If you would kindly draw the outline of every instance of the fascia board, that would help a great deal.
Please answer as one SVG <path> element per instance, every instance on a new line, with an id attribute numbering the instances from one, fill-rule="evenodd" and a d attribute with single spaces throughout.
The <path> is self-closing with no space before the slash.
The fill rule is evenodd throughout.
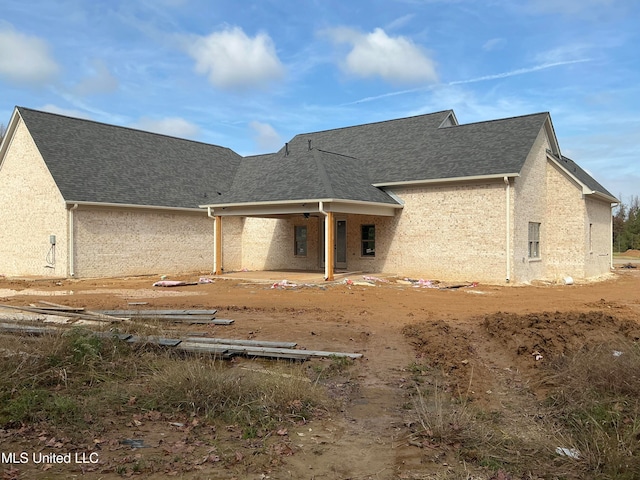
<path id="1" fill-rule="evenodd" d="M 614 197 L 608 195 L 601 192 L 591 190 L 591 191 L 586 192 L 582 192 L 586 195 L 592 195 L 592 196 L 605 201 L 609 203 L 616 203 L 614 204 L 620 203 L 620 200 Z"/>
<path id="2" fill-rule="evenodd" d="M 144 205 L 99 202 L 77 201 L 70 200 L 65 202 L 68 208 L 75 206 L 73 205 L 112 208 L 124 208 L 128 209 L 132 208 L 141 209 L 161 210 L 170 211 L 178 211 L 200 213 L 204 211 L 199 208 L 173 207 L 166 206 Z"/>
<path id="3" fill-rule="evenodd" d="M 0 169 L 4 161 L 6 152 L 9 148 L 9 144 L 12 140 L 13 136 L 18 124 L 18 122 L 21 118 L 16 107 L 13 112 L 4 136 L 0 145 Z"/>
<path id="4" fill-rule="evenodd" d="M 416 186 L 436 184 L 461 183 L 474 182 L 489 180 L 501 180 L 505 177 L 511 178 L 520 176 L 519 173 L 505 173 L 503 174 L 480 175 L 476 176 L 454 177 L 445 178 L 414 180 L 408 181 L 386 182 L 382 182 L 371 184 L 375 187 L 379 188 L 399 186 Z"/>
<path id="5" fill-rule="evenodd" d="M 200 205 L 200 208 L 207 208 L 216 209 L 234 207 L 272 206 L 280 205 L 305 204 L 310 203 L 318 204 L 319 202 L 330 203 L 338 203 L 385 206 L 393 208 L 402 208 L 402 205 L 391 204 L 380 202 L 370 202 L 358 200 L 353 200 L 334 198 L 321 198 L 319 199 L 311 199 L 289 200 L 272 201 L 250 202 L 244 202 L 220 204 L 210 204 Z"/>
<path id="6" fill-rule="evenodd" d="M 213 216 L 267 216 L 312 213 L 320 212 L 320 203 L 322 202 L 324 211 L 328 211 L 336 213 L 345 213 L 364 214 L 382 216 L 393 216 L 396 209 L 402 209 L 404 205 L 334 199 L 318 199 L 302 201 L 262 202 L 238 204 L 212 205 L 203 207 L 211 210 Z"/>

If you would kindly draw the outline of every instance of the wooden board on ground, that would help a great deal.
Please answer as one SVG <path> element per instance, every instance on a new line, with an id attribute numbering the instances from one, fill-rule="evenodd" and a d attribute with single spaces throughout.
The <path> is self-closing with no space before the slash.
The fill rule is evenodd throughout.
<path id="1" fill-rule="evenodd" d="M 5 332 L 18 333 L 22 333 L 40 335 L 54 332 L 58 329 L 50 327 L 39 327 L 27 325 L 14 324 L 2 322 L 0 324 L 0 330 Z"/>
<path id="2" fill-rule="evenodd" d="M 187 342 L 209 344 L 245 345 L 249 346 L 283 348 L 294 348 L 298 343 L 292 342 L 264 341 L 258 340 L 245 340 L 221 338 L 199 337 L 186 337 L 185 340 Z"/>
<path id="3" fill-rule="evenodd" d="M 218 311 L 214 309 L 210 310 L 161 310 L 141 309 L 133 310 L 99 310 L 95 312 L 107 315 L 122 316 L 145 316 L 143 317 L 154 316 L 197 315 L 203 315 L 214 316 Z"/>

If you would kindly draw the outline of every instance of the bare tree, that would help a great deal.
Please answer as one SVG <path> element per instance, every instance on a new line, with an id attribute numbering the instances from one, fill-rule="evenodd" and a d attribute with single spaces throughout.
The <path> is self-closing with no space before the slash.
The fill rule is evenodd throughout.
<path id="1" fill-rule="evenodd" d="M 5 135 L 6 131 L 6 127 L 4 124 L 0 124 L 0 143 L 1 143 Z"/>

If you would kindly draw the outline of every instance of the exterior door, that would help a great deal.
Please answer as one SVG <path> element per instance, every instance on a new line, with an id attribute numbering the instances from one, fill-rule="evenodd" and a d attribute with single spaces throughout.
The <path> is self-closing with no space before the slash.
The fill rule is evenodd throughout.
<path id="1" fill-rule="evenodd" d="M 347 241 L 346 237 L 347 233 L 347 224 L 345 219 L 335 220 L 335 226 L 334 230 L 335 234 L 334 243 L 334 268 L 339 268 L 343 269 L 347 268 Z M 320 222 L 318 246 L 319 245 L 321 262 L 320 266 L 324 267 L 325 263 L 324 228 L 324 222 Z"/>
<path id="2" fill-rule="evenodd" d="M 347 243 L 346 239 L 347 231 L 347 224 L 346 220 L 336 220 L 335 231 L 335 268 L 347 268 Z"/>

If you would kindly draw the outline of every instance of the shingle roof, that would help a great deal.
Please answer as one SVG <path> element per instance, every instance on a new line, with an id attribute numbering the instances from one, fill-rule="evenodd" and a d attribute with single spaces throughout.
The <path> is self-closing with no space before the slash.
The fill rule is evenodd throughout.
<path id="1" fill-rule="evenodd" d="M 573 175 L 581 182 L 593 191 L 607 195 L 613 198 L 617 198 L 612 194 L 576 163 L 568 157 L 562 156 L 560 163 Z"/>
<path id="2" fill-rule="evenodd" d="M 228 186 L 241 159 L 239 155 L 227 148 L 121 127 L 18 107 L 19 111 L 65 200 L 71 202 L 90 202 L 194 208 L 213 199 L 217 192 Z"/>
<path id="3" fill-rule="evenodd" d="M 215 199 L 215 204 L 222 204 L 252 202 L 274 202 L 292 200 L 325 199 L 330 198 L 394 204 L 398 203 L 381 190 L 371 185 L 371 180 L 365 167 L 362 162 L 354 158 L 320 150 L 308 149 L 288 154 L 283 153 L 246 157 L 240 164 L 230 188 Z"/>
<path id="4" fill-rule="evenodd" d="M 330 198 L 392 204 L 398 203 L 383 191 L 373 186 L 403 182 L 519 173 L 549 114 L 542 113 L 463 125 L 442 126 L 453 113 L 449 110 L 430 114 L 297 135 L 277 153 L 243 158 L 228 148 L 17 107 L 23 119 L 66 201 L 195 208 L 201 205 L 212 205 Z M 566 168 L 591 189 L 613 197 L 605 188 L 572 161 L 563 156 Z"/>
<path id="5" fill-rule="evenodd" d="M 520 171 L 535 140 L 548 116 L 548 112 L 513 118 L 438 128 L 452 111 L 445 111 L 432 114 L 299 135 L 289 143 L 289 150 L 295 152 L 308 147 L 309 140 L 314 147 L 359 158 L 364 162 L 374 185 L 396 182 L 514 173 Z"/>

